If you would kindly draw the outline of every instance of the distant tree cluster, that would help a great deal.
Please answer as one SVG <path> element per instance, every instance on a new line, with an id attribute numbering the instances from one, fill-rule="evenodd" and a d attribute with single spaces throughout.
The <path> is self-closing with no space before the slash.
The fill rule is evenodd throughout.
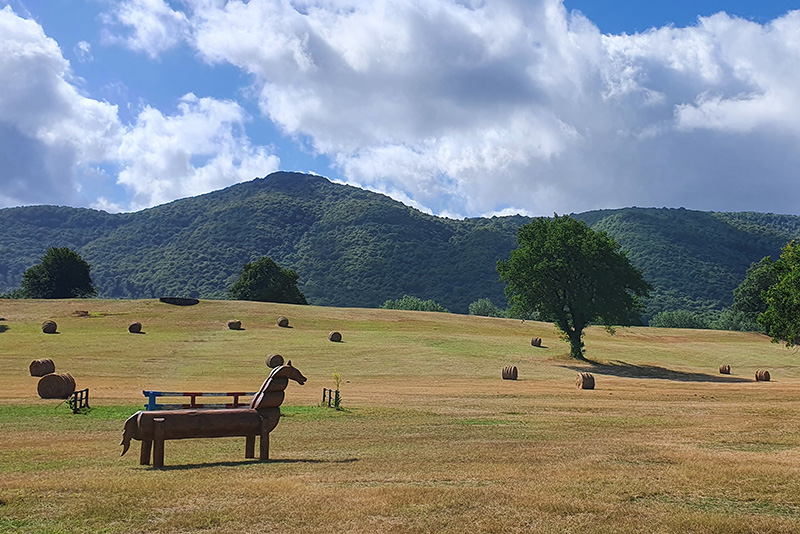
<path id="1" fill-rule="evenodd" d="M 304 295 L 298 288 L 297 284 L 299 277 L 295 271 L 281 267 L 268 257 L 264 257 L 256 261 L 245 264 L 239 277 L 229 289 L 230 299 L 295 304 L 308 304 Z"/>
<path id="2" fill-rule="evenodd" d="M 469 304 L 469 315 L 492 317 L 505 317 L 506 315 L 505 311 L 495 306 L 489 298 L 482 298 Z"/>
<path id="3" fill-rule="evenodd" d="M 766 333 L 772 337 L 773 342 L 785 342 L 787 347 L 791 347 L 800 343 L 800 241 L 795 240 L 786 245 L 783 249 L 780 258 L 774 263 L 773 268 L 776 279 L 775 283 L 761 293 L 766 305 L 766 310 L 758 316 L 758 321 L 765 329 Z"/>
<path id="4" fill-rule="evenodd" d="M 379 308 L 384 309 L 422 311 L 438 312 L 449 313 L 449 310 L 432 300 L 423 300 L 417 297 L 405 294 L 402 298 L 393 300 L 391 299 L 385 301 Z"/>
<path id="5" fill-rule="evenodd" d="M 666 311 L 660 312 L 653 316 L 649 322 L 649 327 L 670 328 L 705 329 L 709 328 L 709 323 L 700 315 L 687 310 L 677 310 L 673 311 Z"/>
<path id="6" fill-rule="evenodd" d="M 710 320 L 699 314 L 684 310 L 660 312 L 650 320 L 649 325 L 653 327 L 694 328 L 710 328 L 724 330 L 759 331 L 768 334 L 774 342 L 785 342 L 787 347 L 800 344 L 800 241 L 794 240 L 785 246 L 778 261 L 774 261 L 768 256 L 755 263 L 748 269 L 744 280 L 733 292 L 733 304 Z"/>
<path id="7" fill-rule="evenodd" d="M 53 247 L 46 251 L 40 262 L 26 270 L 23 274 L 21 287 L 11 295 L 20 298 L 43 299 L 85 298 L 96 295 L 97 291 L 90 277 L 90 265 L 76 252 L 66 247 L 59 248 Z"/>

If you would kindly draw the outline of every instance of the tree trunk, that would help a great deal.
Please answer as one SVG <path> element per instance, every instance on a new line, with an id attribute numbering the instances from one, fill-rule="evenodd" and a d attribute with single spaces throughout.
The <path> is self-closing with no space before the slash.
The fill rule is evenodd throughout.
<path id="1" fill-rule="evenodd" d="M 567 334 L 570 344 L 571 349 L 570 356 L 576 359 L 585 361 L 586 359 L 584 355 L 584 345 L 582 341 L 582 330 L 570 329 Z"/>

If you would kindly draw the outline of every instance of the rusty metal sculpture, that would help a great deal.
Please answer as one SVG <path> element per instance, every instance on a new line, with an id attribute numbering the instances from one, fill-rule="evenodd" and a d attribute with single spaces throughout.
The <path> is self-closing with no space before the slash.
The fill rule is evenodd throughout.
<path id="1" fill-rule="evenodd" d="M 290 362 L 274 368 L 252 400 L 249 408 L 202 410 L 140 411 L 130 417 L 125 423 L 122 441 L 122 456 L 128 451 L 131 439 L 141 440 L 140 465 L 149 465 L 152 450 L 154 467 L 161 468 L 164 464 L 164 440 L 194 438 L 234 437 L 241 436 L 246 438 L 245 458 L 255 458 L 255 438 L 260 435 L 260 461 L 267 461 L 269 457 L 269 433 L 277 426 L 280 416 L 280 406 L 284 399 L 284 392 L 290 379 L 302 385 L 308 380 Z"/>

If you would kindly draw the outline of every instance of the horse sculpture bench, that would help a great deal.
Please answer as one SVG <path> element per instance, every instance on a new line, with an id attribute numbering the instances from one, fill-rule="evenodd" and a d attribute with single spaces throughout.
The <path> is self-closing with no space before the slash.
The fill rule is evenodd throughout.
<path id="1" fill-rule="evenodd" d="M 278 424 L 280 417 L 280 409 L 289 379 L 295 380 L 302 386 L 307 379 L 289 363 L 274 368 L 252 400 L 249 408 L 192 410 L 138 411 L 125 422 L 122 443 L 123 449 L 122 456 L 128 451 L 131 439 L 141 440 L 140 465 L 150 465 L 151 449 L 154 467 L 161 468 L 164 464 L 164 441 L 176 439 L 230 437 L 246 437 L 245 458 L 255 458 L 255 437 L 260 436 L 260 461 L 267 461 L 269 457 L 269 434 Z"/>

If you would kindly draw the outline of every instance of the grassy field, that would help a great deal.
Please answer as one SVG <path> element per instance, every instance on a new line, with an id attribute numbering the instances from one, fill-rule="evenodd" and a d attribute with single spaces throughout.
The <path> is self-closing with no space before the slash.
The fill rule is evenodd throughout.
<path id="1" fill-rule="evenodd" d="M 613 338 L 600 329 L 590 329 L 585 341 L 594 365 L 573 362 L 550 324 L 444 314 L 212 301 L 179 308 L 156 301 L 0 301 L 0 532 L 37 533 L 459 532 L 800 532 L 800 355 L 756 334 L 643 328 L 620 329 Z M 145 403 L 141 390 L 255 391 L 268 373 L 265 360 L 280 352 L 307 376 L 307 384 L 287 387 L 282 421 L 271 435 L 271 462 L 244 460 L 244 438 L 168 441 L 163 471 L 138 465 L 138 442 L 120 459 L 122 422 Z M 34 358 L 53 358 L 57 371 L 73 374 L 79 389 L 90 388 L 92 411 L 74 416 L 63 402 L 39 399 L 28 366 Z M 323 387 L 331 387 L 333 371 L 342 373 L 343 411 L 320 407 Z M 582 369 L 595 374 L 596 390 L 576 390 L 573 379 Z M 501 381 L 500 371 L 505 364 L 519 367 L 519 381 Z M 59 334 L 43 335 L 40 324 L 47 318 L 57 321 Z M 754 382 L 757 368 L 769 369 L 772 382 Z M 145 334 L 128 334 L 127 325 L 141 320 Z M 227 319 L 241 319 L 244 330 L 227 330 Z M 343 343 L 328 342 L 331 329 L 342 332 Z M 292 328 L 276 327 L 277 316 L 286 314 Z M 724 362 L 733 367 L 730 377 L 716 372 Z M 542 337 L 544 348 L 531 347 L 530 337 Z"/>

